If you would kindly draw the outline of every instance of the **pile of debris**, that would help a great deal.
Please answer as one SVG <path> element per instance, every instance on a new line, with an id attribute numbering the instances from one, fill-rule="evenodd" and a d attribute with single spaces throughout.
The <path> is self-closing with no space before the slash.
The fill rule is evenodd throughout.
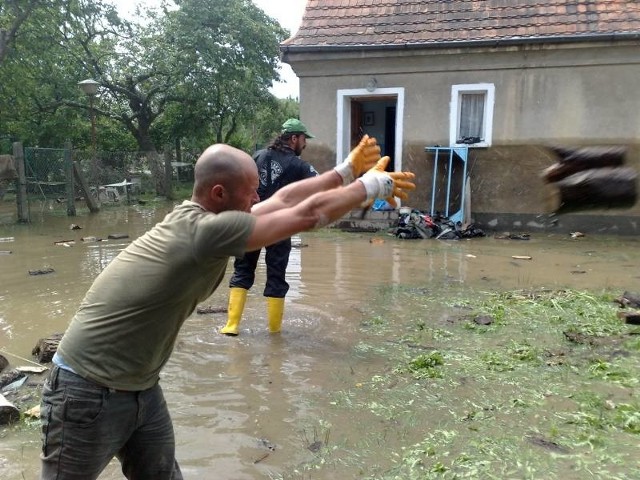
<path id="1" fill-rule="evenodd" d="M 41 390 L 49 367 L 45 365 L 50 363 L 62 337 L 62 333 L 54 333 L 48 337 L 40 339 L 32 350 L 31 354 L 37 358 L 36 362 L 5 351 L 0 349 L 0 426 L 6 425 L 20 421 L 24 417 L 39 418 L 40 410 L 40 400 Z M 9 356 L 26 363 L 26 365 L 9 368 L 11 364 L 5 355 Z"/>
<path id="2" fill-rule="evenodd" d="M 464 228 L 460 222 L 454 222 L 438 213 L 433 217 L 415 208 L 408 212 L 401 212 L 398 217 L 397 224 L 392 230 L 392 234 L 399 238 L 406 239 L 423 239 L 434 238 L 442 240 L 454 240 L 478 237 L 484 237 L 485 233 L 480 229 L 472 224 Z"/>
<path id="3" fill-rule="evenodd" d="M 6 357 L 0 354 L 0 427 L 20 421 L 23 416 L 37 418 L 39 417 L 39 402 L 41 387 L 44 380 L 44 372 L 49 369 L 28 360 L 29 365 L 12 368 L 8 368 L 10 364 Z"/>

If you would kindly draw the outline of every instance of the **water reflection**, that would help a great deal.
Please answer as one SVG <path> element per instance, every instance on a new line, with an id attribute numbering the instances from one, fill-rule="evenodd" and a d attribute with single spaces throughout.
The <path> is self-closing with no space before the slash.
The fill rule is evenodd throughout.
<path id="1" fill-rule="evenodd" d="M 103 244 L 102 240 L 94 244 L 88 245 L 86 249 L 86 255 L 85 260 L 82 264 L 82 274 L 89 278 L 95 278 L 126 246 L 126 244 Z"/>

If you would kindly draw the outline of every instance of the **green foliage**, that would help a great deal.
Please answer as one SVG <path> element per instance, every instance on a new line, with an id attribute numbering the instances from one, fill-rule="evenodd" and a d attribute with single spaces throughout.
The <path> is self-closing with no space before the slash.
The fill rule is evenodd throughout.
<path id="1" fill-rule="evenodd" d="M 398 373 L 410 372 L 415 378 L 440 378 L 443 374 L 436 368 L 444 364 L 444 358 L 440 352 L 435 351 L 428 354 L 421 354 L 413 358 L 404 366 L 397 369 Z"/>
<path id="2" fill-rule="evenodd" d="M 146 11 L 137 23 L 120 18 L 115 8 L 105 0 L 42 1 L 17 0 L 10 5 L 34 7 L 25 18 L 6 60 L 0 64 L 0 134 L 13 136 L 28 146 L 60 147 L 68 138 L 76 148 L 91 148 L 91 111 L 95 112 L 97 151 L 136 150 L 153 152 L 180 142 L 200 151 L 213 142 L 227 142 L 249 151 L 267 142 L 287 116 L 297 115 L 297 102 L 276 100 L 267 89 L 277 78 L 278 45 L 288 33 L 248 0 L 183 0 L 176 3 L 177 7 Z M 87 78 L 98 80 L 100 87 L 93 103 L 78 88 L 78 82 Z M 8 25 L 15 16 L 6 5 L 0 4 L 0 25 Z"/>

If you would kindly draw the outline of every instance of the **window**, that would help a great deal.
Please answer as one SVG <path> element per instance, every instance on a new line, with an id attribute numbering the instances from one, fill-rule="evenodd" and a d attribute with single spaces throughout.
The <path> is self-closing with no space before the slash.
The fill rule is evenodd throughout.
<path id="1" fill-rule="evenodd" d="M 491 145 L 494 96 L 495 88 L 493 84 L 466 84 L 462 85 L 452 85 L 450 120 L 450 146 L 458 146 L 465 145 L 479 147 L 487 147 Z"/>

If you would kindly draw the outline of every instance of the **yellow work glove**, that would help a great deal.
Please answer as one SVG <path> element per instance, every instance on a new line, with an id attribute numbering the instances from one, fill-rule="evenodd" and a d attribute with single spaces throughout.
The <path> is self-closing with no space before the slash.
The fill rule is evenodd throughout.
<path id="1" fill-rule="evenodd" d="M 380 158 L 380 148 L 375 138 L 364 135 L 358 145 L 353 149 L 345 160 L 333 169 L 343 178 L 343 185 L 347 185 L 364 173 L 371 169 Z"/>
<path id="2" fill-rule="evenodd" d="M 416 189 L 415 185 L 412 181 L 416 176 L 411 172 L 386 172 L 385 170 L 390 160 L 389 156 L 385 156 L 380 159 L 373 168 L 372 168 L 359 179 L 364 184 L 367 195 L 367 200 L 365 207 L 369 206 L 376 198 L 383 199 L 395 208 L 397 205 L 395 197 L 405 200 L 409 197 L 407 191 Z"/>

